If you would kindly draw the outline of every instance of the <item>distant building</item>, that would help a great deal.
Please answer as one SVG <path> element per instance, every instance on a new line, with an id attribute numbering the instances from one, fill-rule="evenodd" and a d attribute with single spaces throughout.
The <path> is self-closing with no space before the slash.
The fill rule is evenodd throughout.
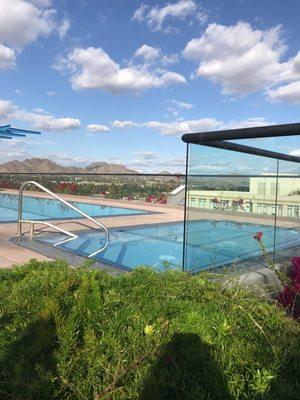
<path id="1" fill-rule="evenodd" d="M 291 175 L 283 177 L 278 176 L 278 188 L 277 185 L 277 178 L 271 174 L 265 174 L 259 177 L 250 177 L 249 190 L 245 191 L 219 190 L 188 190 L 188 202 L 189 207 L 208 209 L 214 209 L 254 213 L 259 214 L 274 215 L 276 210 L 276 193 L 277 195 L 277 215 L 292 218 L 300 218 L 300 177 Z"/>

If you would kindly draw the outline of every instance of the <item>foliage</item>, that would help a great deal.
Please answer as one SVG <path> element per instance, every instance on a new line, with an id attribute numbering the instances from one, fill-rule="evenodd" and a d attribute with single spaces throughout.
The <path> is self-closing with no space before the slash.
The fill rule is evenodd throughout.
<path id="1" fill-rule="evenodd" d="M 153 201 L 164 204 L 166 200 L 164 193 L 169 193 L 181 184 L 180 178 L 172 176 L 168 177 L 154 176 L 138 177 L 140 176 L 112 176 L 106 175 L 102 176 L 92 175 L 75 176 L 71 175 L 56 176 L 38 175 L 28 175 L 24 176 L 15 174 L 4 177 L 0 180 L 0 188 L 11 189 L 18 189 L 21 183 L 27 180 L 35 180 L 45 186 L 52 191 L 56 193 L 87 196 L 96 195 L 112 199 L 121 199 L 126 198 L 144 200 L 153 196 Z M 26 190 L 37 190 L 37 188 L 28 186 Z"/>
<path id="2" fill-rule="evenodd" d="M 300 322 L 300 257 L 294 257 L 291 261 L 291 268 L 287 269 L 283 267 L 279 267 L 270 259 L 263 241 L 263 232 L 259 231 L 252 237 L 258 242 L 268 266 L 277 276 L 282 285 L 283 289 L 278 296 L 278 301 L 284 308 L 288 313 Z"/>
<path id="3" fill-rule="evenodd" d="M 193 276 L 184 273 L 168 270 L 162 273 L 157 273 L 150 269 L 140 268 L 131 273 L 114 276 L 85 267 L 74 270 L 62 262 L 39 262 L 32 260 L 29 264 L 0 272 L 0 399 L 36 399 L 98 399 L 109 400 L 137 399 L 141 400 L 212 399 L 298 399 L 300 391 L 300 326 L 275 305 L 261 301 L 235 285 L 223 286 L 220 275 L 206 273 Z"/>

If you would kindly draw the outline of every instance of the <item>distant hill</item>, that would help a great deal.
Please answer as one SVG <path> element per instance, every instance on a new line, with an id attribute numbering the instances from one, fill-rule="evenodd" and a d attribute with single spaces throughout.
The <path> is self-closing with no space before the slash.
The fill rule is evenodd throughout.
<path id="1" fill-rule="evenodd" d="M 118 173 L 130 173 L 135 174 L 139 173 L 138 171 L 131 169 L 129 169 L 124 166 L 120 164 L 116 164 L 103 162 L 94 162 L 84 168 L 84 171 L 90 173 L 113 173 L 111 174 Z"/>
<path id="2" fill-rule="evenodd" d="M 13 160 L 0 165 L 0 173 L 38 173 L 36 172 L 46 173 L 110 173 L 114 174 L 119 173 L 139 173 L 138 171 L 126 168 L 125 166 L 118 164 L 111 164 L 104 162 L 96 162 L 82 168 L 73 166 L 63 166 L 57 163 L 46 158 L 34 158 L 21 161 Z"/>

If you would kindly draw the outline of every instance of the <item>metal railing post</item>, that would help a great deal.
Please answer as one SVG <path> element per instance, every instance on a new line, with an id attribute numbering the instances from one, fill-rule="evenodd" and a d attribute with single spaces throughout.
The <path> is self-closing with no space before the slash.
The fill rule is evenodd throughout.
<path id="1" fill-rule="evenodd" d="M 22 217 L 23 199 L 23 188 L 25 184 L 21 184 L 19 191 L 18 206 L 18 219 L 17 234 L 18 236 L 22 234 Z"/>

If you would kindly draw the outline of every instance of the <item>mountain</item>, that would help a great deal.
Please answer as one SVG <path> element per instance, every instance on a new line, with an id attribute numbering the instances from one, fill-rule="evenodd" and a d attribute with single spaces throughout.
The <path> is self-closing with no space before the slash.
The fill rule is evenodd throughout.
<path id="1" fill-rule="evenodd" d="M 119 173 L 140 173 L 137 171 L 129 169 L 122 165 L 118 164 L 111 164 L 104 162 L 96 162 L 82 168 L 73 166 L 63 166 L 57 163 L 46 158 L 34 158 L 21 161 L 13 160 L 0 165 L 0 173 L 68 173 L 110 173 L 114 174 Z"/>
<path id="2" fill-rule="evenodd" d="M 116 174 L 120 173 L 121 174 L 130 173 L 135 174 L 139 173 L 138 171 L 131 169 L 129 169 L 124 166 L 120 164 L 111 164 L 104 162 L 94 162 L 84 168 L 85 172 L 94 173 L 107 173 Z"/>

